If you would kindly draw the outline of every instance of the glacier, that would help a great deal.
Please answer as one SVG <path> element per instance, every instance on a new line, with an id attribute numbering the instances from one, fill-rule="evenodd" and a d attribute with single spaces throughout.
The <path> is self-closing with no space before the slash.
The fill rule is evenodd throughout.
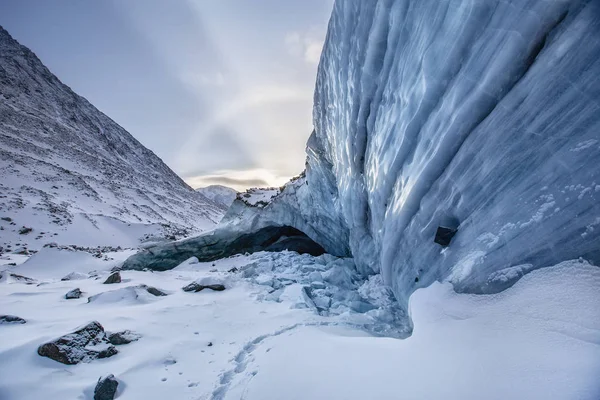
<path id="1" fill-rule="evenodd" d="M 597 265 L 600 261 L 600 72 L 600 3 L 593 1 L 497 0 L 462 1 L 450 0 L 336 0 L 317 74 L 313 112 L 314 130 L 308 142 L 306 170 L 267 201 L 252 203 L 239 194 L 218 229 L 194 239 L 147 248 L 125 261 L 125 269 L 171 269 L 191 255 L 203 259 L 237 252 L 229 245 L 241 237 L 272 227 L 294 227 L 335 256 L 352 257 L 362 275 L 380 274 L 401 305 L 407 306 L 410 294 L 437 281 L 449 281 L 457 292 L 494 293 L 507 289 L 526 273 L 571 259 L 584 258 Z M 447 248 L 433 242 L 439 225 L 458 230 Z"/>

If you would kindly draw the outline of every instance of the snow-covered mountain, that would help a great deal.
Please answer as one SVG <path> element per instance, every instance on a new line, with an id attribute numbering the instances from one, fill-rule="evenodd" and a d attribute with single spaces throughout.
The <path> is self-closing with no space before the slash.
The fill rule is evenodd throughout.
<path id="1" fill-rule="evenodd" d="M 291 226 L 305 233 L 332 254 L 352 257 L 364 275 L 379 273 L 404 305 L 411 293 L 438 280 L 449 280 L 459 292 L 491 293 L 506 289 L 527 272 L 578 257 L 600 263 L 600 109 L 600 6 L 597 2 L 491 1 L 457 3 L 436 0 L 412 1 L 393 0 L 367 1 L 339 0 L 335 4 L 318 72 L 314 109 L 315 130 L 308 143 L 307 174 L 287 185 L 267 206 L 256 207 L 239 200 L 233 203 L 216 236 L 225 237 L 257 232 L 268 226 Z M 176 257 L 178 249 L 167 246 L 134 256 L 125 265 L 140 267 L 159 257 L 162 261 Z M 439 226 L 455 234 L 448 246 L 439 245 L 435 240 Z M 185 246 L 201 255 L 206 238 L 188 241 Z"/>
<path id="2" fill-rule="evenodd" d="M 140 237 L 161 230 L 168 234 L 179 231 L 199 232 L 213 227 L 225 213 L 223 207 L 190 188 L 151 151 L 146 148 L 121 127 L 64 84 L 45 67 L 33 52 L 18 43 L 0 27 L 0 217 L 8 219 L 0 221 L 0 246 L 27 244 L 36 248 L 49 241 L 55 241 L 83 245 L 93 244 L 130 245 L 130 236 Z M 26 234 L 18 234 L 23 226 L 34 229 Z"/>
<path id="3" fill-rule="evenodd" d="M 212 185 L 205 187 L 196 189 L 197 192 L 203 195 L 216 203 L 221 206 L 226 210 L 229 208 L 235 199 L 237 194 L 237 191 L 231 188 L 225 186 L 219 185 Z"/>

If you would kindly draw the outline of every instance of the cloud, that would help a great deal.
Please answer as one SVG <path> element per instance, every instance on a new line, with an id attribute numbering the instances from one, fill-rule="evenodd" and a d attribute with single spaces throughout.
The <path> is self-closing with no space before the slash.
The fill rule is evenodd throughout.
<path id="1" fill-rule="evenodd" d="M 271 171 L 263 169 L 249 169 L 247 170 L 224 170 L 209 174 L 201 174 L 193 176 L 184 177 L 185 182 L 193 188 L 199 188 L 215 184 L 219 184 L 231 187 L 239 191 L 243 191 L 252 187 L 274 187 L 284 185 L 290 178 L 277 175 Z"/>
<path id="2" fill-rule="evenodd" d="M 210 73 L 185 72 L 181 74 L 181 80 L 190 85 L 199 89 L 203 89 L 207 87 L 220 87 L 225 86 L 226 82 L 225 76 L 222 72 Z"/>
<path id="3" fill-rule="evenodd" d="M 210 176 L 203 178 L 204 182 L 222 184 L 228 186 L 237 186 L 252 187 L 250 186 L 264 187 L 269 185 L 269 183 L 262 179 L 257 178 L 253 179 L 239 179 L 227 177 Z"/>
<path id="4" fill-rule="evenodd" d="M 307 63 L 313 65 L 317 65 L 319 61 L 324 43 L 323 37 L 325 36 L 323 32 L 320 29 L 312 28 L 303 33 L 297 32 L 290 32 L 286 35 L 284 40 L 289 53 L 294 57 L 301 58 Z"/>
<path id="5" fill-rule="evenodd" d="M 277 164 L 278 160 L 264 157 L 265 150 L 273 147 L 271 142 L 281 140 L 283 131 L 270 132 L 277 119 L 277 115 L 272 116 L 271 110 L 275 110 L 277 106 L 295 110 L 299 101 L 306 101 L 306 109 L 309 113 L 313 91 L 299 86 L 255 86 L 241 92 L 218 110 L 198 124 L 193 135 L 189 136 L 180 146 L 175 166 L 184 176 L 205 175 L 212 174 L 220 170 L 237 170 L 257 168 L 259 163 L 268 161 L 270 166 Z M 300 136 L 301 143 L 296 151 L 302 161 L 304 157 L 304 136 Z M 301 126 L 296 119 L 286 121 L 296 126 Z M 310 124 L 305 130 L 307 136 L 310 131 Z M 289 113 L 279 112 L 279 114 L 289 116 Z M 297 139 L 297 133 L 291 140 Z M 285 156 L 286 161 L 291 157 Z"/>
<path id="6" fill-rule="evenodd" d="M 320 60 L 321 55 L 324 43 L 323 41 L 312 41 L 307 44 L 305 49 L 304 56 L 305 61 L 312 64 L 318 64 Z"/>
<path id="7" fill-rule="evenodd" d="M 238 133 L 228 126 L 223 123 L 212 126 L 208 131 L 200 129 L 197 134 L 190 136 L 181 146 L 176 162 L 177 169 L 185 176 L 207 175 L 212 174 L 216 171 L 229 169 L 238 170 L 256 168 L 257 164 L 251 151 L 245 146 Z"/>

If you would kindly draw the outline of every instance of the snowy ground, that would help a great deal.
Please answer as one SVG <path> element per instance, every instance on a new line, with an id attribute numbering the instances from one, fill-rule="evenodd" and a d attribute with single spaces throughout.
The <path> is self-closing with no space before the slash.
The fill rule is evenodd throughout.
<path id="1" fill-rule="evenodd" d="M 449 284 L 437 283 L 412 295 L 409 312 L 415 325 L 413 335 L 406 340 L 396 339 L 406 333 L 406 319 L 390 300 L 388 292 L 380 289 L 378 276 L 364 283 L 353 274 L 351 261 L 325 255 L 320 257 L 299 256 L 294 253 L 260 253 L 207 263 L 186 262 L 173 271 L 157 272 L 122 271 L 123 283 L 108 285 L 101 284 L 110 271 L 132 252 L 109 253 L 111 260 L 104 261 L 85 252 L 43 249 L 23 264 L 11 267 L 0 281 L 0 314 L 13 314 L 28 320 L 24 325 L 0 325 L 0 399 L 91 399 L 97 378 L 112 372 L 120 382 L 118 399 L 396 399 L 600 399 L 600 269 L 575 260 L 528 274 L 511 288 L 494 296 L 455 294 Z M 143 335 L 139 341 L 120 347 L 115 357 L 70 367 L 36 355 L 37 346 L 65 334 L 92 320 L 97 320 L 109 331 L 131 330 Z M 185 293 L 180 288 L 205 276 L 225 283 L 226 291 Z M 131 288 L 142 283 L 169 292 L 167 297 L 155 297 Z M 86 295 L 79 300 L 64 300 L 64 294 L 78 286 Z M 9 271 L 35 279 L 37 284 L 28 285 L 7 275 Z M 80 280 L 60 281 L 70 271 L 85 274 Z M 88 304 L 88 296 L 110 291 Z"/>

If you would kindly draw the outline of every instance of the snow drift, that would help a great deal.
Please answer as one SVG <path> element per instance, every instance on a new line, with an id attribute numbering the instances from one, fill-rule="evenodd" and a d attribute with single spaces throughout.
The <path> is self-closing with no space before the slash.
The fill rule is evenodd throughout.
<path id="1" fill-rule="evenodd" d="M 334 7 L 318 72 L 314 108 L 314 131 L 307 145 L 308 160 L 305 175 L 287 185 L 278 196 L 259 206 L 247 204 L 240 198 L 233 203 L 219 231 L 235 236 L 271 225 L 288 225 L 305 233 L 329 252 L 341 256 L 352 255 L 363 274 L 379 273 L 404 305 L 411 293 L 438 280 L 450 280 L 458 292 L 493 293 L 507 288 L 526 272 L 580 257 L 600 263 L 600 79 L 600 4 L 590 1 L 494 0 L 456 2 L 433 0 L 337 0 Z M 447 248 L 433 242 L 439 226 L 458 229 Z M 147 263 L 154 250 L 132 257 L 125 266 Z"/>

